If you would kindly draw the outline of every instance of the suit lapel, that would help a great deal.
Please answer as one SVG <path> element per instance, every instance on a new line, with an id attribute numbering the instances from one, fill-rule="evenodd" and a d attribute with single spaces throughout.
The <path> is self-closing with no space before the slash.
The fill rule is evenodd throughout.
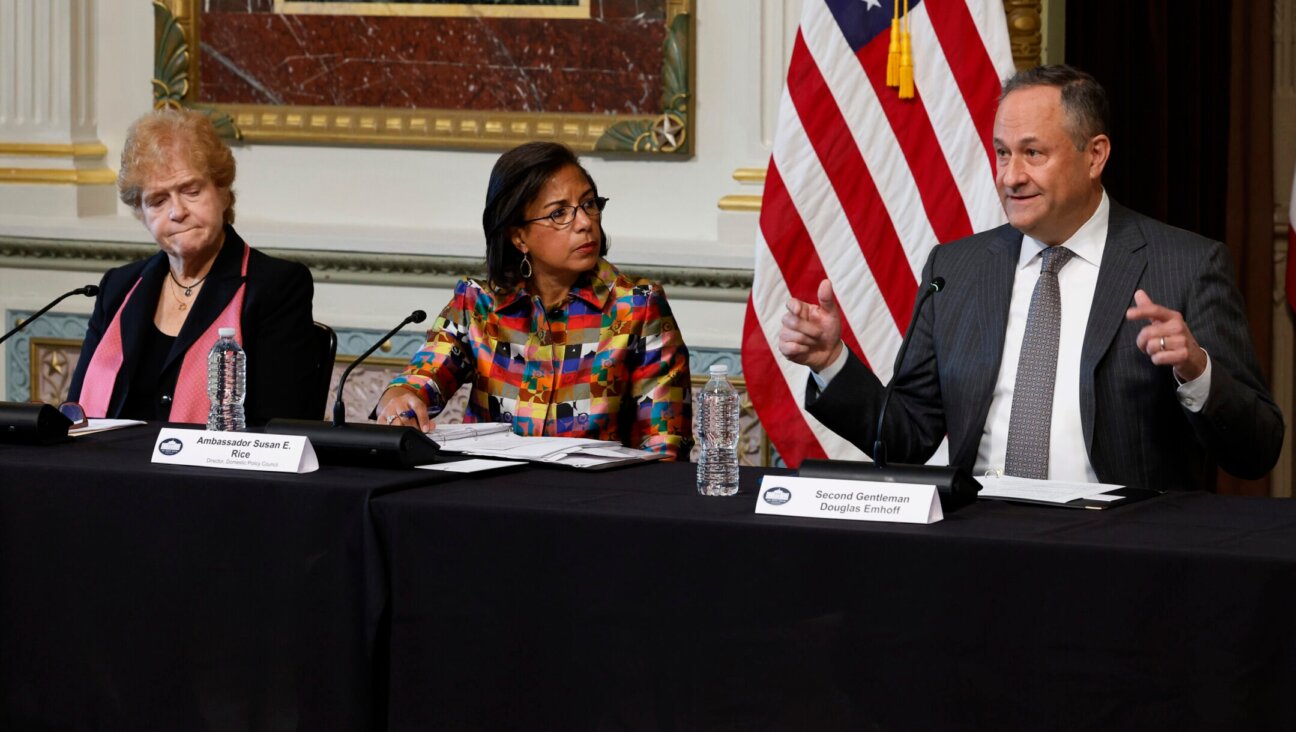
<path id="1" fill-rule="evenodd" d="M 180 331 L 167 358 L 163 371 L 170 369 L 175 362 L 183 359 L 191 346 L 213 323 L 233 297 L 244 280 L 241 273 L 242 256 L 245 244 L 232 228 L 226 225 L 224 241 L 206 281 Z"/>
<path id="2" fill-rule="evenodd" d="M 1080 400 L 1082 423 L 1086 448 L 1092 450 L 1095 415 L 1094 377 L 1097 366 L 1109 349 L 1118 330 L 1125 321 L 1125 311 L 1131 306 L 1133 295 L 1146 267 L 1145 241 L 1132 214 L 1112 201 L 1110 209 L 1107 238 L 1082 346 L 1080 373 Z"/>
<path id="3" fill-rule="evenodd" d="M 997 235 L 988 243 L 975 275 L 982 288 L 976 297 L 977 321 L 980 331 L 984 335 L 982 358 L 976 359 L 977 368 L 973 378 L 976 409 L 971 424 L 983 425 L 987 416 L 1002 359 L 1006 330 L 1017 261 L 1022 239 L 1021 233 L 1005 225 L 998 230 Z M 969 456 L 973 462 L 981 439 L 980 430 L 969 430 L 963 445 L 957 448 L 957 455 L 961 458 Z"/>

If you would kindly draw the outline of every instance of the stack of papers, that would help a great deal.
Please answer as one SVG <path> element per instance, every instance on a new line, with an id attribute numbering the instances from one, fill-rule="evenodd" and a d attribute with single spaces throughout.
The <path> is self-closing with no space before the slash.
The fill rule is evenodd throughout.
<path id="1" fill-rule="evenodd" d="M 119 429 L 132 426 L 143 425 L 147 423 L 143 421 L 127 419 L 89 419 L 87 425 L 79 428 L 69 429 L 68 434 L 74 437 Z"/>
<path id="2" fill-rule="evenodd" d="M 548 437 L 541 436 L 527 437 L 512 433 L 510 425 L 502 423 L 440 424 L 429 436 L 445 451 L 484 457 L 537 462 L 584 469 L 601 469 L 636 462 L 643 462 L 659 459 L 662 454 L 626 447 L 618 442 L 584 438 Z"/>
<path id="3" fill-rule="evenodd" d="M 1061 504 L 1065 504 L 1079 499 L 1096 500 L 1120 500 L 1123 496 L 1118 495 L 1104 495 L 1123 486 L 1109 484 L 1040 480 L 1006 476 L 988 476 L 980 480 L 982 488 L 977 497 Z"/>

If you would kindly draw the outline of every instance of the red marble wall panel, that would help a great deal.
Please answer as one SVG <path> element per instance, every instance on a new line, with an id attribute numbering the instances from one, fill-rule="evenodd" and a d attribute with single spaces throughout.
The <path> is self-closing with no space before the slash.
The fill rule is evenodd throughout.
<path id="1" fill-rule="evenodd" d="M 661 112 L 662 43 L 666 32 L 664 0 L 599 0 L 591 4 L 592 19 L 427 18 L 340 15 L 274 14 L 272 0 L 212 0 L 201 9 L 199 101 L 206 103 L 405 108 L 650 115 Z"/>

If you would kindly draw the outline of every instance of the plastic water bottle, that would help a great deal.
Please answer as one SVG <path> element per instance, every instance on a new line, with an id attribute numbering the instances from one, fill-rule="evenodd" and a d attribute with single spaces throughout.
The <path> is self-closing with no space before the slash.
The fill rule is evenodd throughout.
<path id="1" fill-rule="evenodd" d="M 709 368 L 710 379 L 700 393 L 695 431 L 702 449 L 697 468 L 697 486 L 700 494 L 711 496 L 732 496 L 738 492 L 738 464 L 737 447 L 739 439 L 739 395 L 728 379 L 728 366 L 716 363 Z"/>
<path id="2" fill-rule="evenodd" d="M 211 404 L 207 425 L 207 430 L 230 431 L 242 431 L 246 428 L 244 406 L 246 387 L 246 354 L 238 343 L 234 340 L 235 328 L 220 328 L 218 332 L 220 337 L 209 352 L 208 363 L 208 394 Z"/>

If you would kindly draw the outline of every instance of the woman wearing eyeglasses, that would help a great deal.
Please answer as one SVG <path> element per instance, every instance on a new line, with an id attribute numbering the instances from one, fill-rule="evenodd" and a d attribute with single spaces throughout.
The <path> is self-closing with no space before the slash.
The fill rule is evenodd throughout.
<path id="1" fill-rule="evenodd" d="M 460 281 L 452 298 L 428 332 L 428 340 L 381 397 L 377 411 L 379 423 L 433 429 L 433 419 L 463 383 L 472 383 L 465 422 L 511 422 L 515 434 L 599 438 L 658 452 L 674 458 L 686 453 L 691 429 L 690 379 L 687 349 L 659 284 L 626 277 L 604 258 L 608 243 L 600 221 L 608 199 L 599 196 L 595 183 L 570 150 L 558 143 L 526 143 L 500 156 L 491 174 L 483 213 L 488 281 Z"/>

